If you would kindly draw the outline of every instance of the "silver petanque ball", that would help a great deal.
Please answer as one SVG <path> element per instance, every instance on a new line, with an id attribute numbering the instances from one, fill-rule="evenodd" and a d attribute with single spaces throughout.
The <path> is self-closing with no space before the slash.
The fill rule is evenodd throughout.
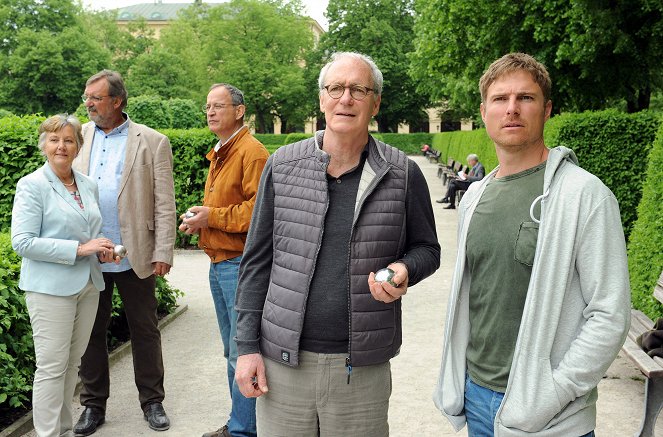
<path id="1" fill-rule="evenodd" d="M 393 280 L 395 273 L 392 269 L 388 268 L 384 268 L 379 270 L 375 273 L 375 280 L 378 282 L 386 282 L 395 287 L 398 285 L 394 283 Z"/>
<path id="2" fill-rule="evenodd" d="M 113 252 L 114 257 L 118 257 L 123 258 L 126 256 L 127 252 L 126 248 L 122 245 L 115 245 Z"/>
<path id="3" fill-rule="evenodd" d="M 196 213 L 189 210 L 187 210 L 184 215 L 185 219 L 188 219 L 193 217 L 197 214 Z"/>

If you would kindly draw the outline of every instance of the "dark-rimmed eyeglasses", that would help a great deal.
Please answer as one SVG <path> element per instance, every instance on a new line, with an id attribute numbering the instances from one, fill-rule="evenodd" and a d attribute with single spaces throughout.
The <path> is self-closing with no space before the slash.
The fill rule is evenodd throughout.
<path id="1" fill-rule="evenodd" d="M 81 94 L 81 98 L 84 104 L 85 103 L 86 103 L 88 99 L 92 100 L 92 101 L 97 103 L 102 101 L 104 97 L 110 97 L 110 95 L 98 96 L 90 95 L 90 96 L 83 94 L 82 96 Z"/>
<path id="2" fill-rule="evenodd" d="M 345 92 L 345 88 L 350 90 L 350 96 L 355 100 L 361 101 L 371 92 L 376 92 L 372 89 L 361 85 L 355 85 L 345 86 L 341 84 L 332 84 L 324 86 L 324 88 L 330 97 L 334 99 L 340 99 Z"/>
<path id="3" fill-rule="evenodd" d="M 215 112 L 220 111 L 226 108 L 238 106 L 239 105 L 231 104 L 224 104 L 217 103 L 213 104 L 206 104 L 201 107 L 203 113 L 207 114 L 210 110 L 214 110 Z"/>

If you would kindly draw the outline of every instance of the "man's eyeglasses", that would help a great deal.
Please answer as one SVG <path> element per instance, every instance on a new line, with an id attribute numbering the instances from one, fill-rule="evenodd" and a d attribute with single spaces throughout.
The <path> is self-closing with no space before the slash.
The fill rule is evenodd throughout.
<path id="1" fill-rule="evenodd" d="M 341 84 L 331 84 L 324 87 L 324 88 L 332 99 L 339 99 L 344 95 L 345 89 L 349 89 L 351 97 L 355 100 L 362 101 L 370 92 L 374 92 L 374 90 L 370 88 L 358 85 L 345 86 Z"/>
<path id="2" fill-rule="evenodd" d="M 109 95 L 101 96 L 96 96 L 90 95 L 90 96 L 84 94 L 82 95 L 81 96 L 83 103 L 86 103 L 88 99 L 92 100 L 92 101 L 97 103 L 102 101 L 104 97 L 110 97 Z"/>
<path id="3" fill-rule="evenodd" d="M 239 105 L 231 104 L 224 104 L 217 103 L 210 105 L 211 104 L 206 104 L 202 106 L 202 111 L 206 114 L 212 110 L 216 111 L 214 112 L 220 111 L 226 108 L 238 106 Z"/>

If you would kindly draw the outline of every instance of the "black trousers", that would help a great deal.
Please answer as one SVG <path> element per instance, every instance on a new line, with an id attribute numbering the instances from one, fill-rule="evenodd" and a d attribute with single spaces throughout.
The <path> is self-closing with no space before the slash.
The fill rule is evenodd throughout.
<path id="1" fill-rule="evenodd" d="M 113 288 L 116 284 L 123 303 L 128 323 L 131 339 L 135 381 L 139 394 L 141 409 L 154 402 L 162 402 L 165 396 L 163 383 L 164 377 L 160 332 L 158 328 L 157 307 L 158 303 L 155 294 L 156 280 L 154 274 L 142 280 L 132 270 L 116 273 L 103 273 L 106 289 L 100 293 L 96 318 L 88 346 L 82 358 L 79 374 L 82 384 L 80 399 L 81 404 L 87 407 L 96 407 L 105 411 L 106 403 L 110 393 L 109 367 L 107 341 L 107 331 L 111 317 Z"/>
<path id="2" fill-rule="evenodd" d="M 456 198 L 456 192 L 459 190 L 467 190 L 471 182 L 469 181 L 465 181 L 454 179 L 450 181 L 449 180 L 447 192 L 445 196 L 448 198 L 451 204 L 455 204 Z"/>

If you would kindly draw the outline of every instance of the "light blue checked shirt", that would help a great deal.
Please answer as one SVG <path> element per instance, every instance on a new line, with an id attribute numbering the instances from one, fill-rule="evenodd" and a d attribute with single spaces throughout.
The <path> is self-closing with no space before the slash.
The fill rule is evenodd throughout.
<path id="1" fill-rule="evenodd" d="M 99 206 L 103 222 L 102 233 L 116 244 L 122 244 L 118 211 L 118 197 L 125 157 L 126 145 L 128 137 L 128 117 L 124 114 L 126 121 L 107 134 L 95 125 L 95 132 L 92 144 L 90 160 L 89 174 L 97 183 L 99 191 Z M 111 263 L 102 263 L 102 272 L 122 272 L 132 268 L 126 256 L 118 265 Z"/>

